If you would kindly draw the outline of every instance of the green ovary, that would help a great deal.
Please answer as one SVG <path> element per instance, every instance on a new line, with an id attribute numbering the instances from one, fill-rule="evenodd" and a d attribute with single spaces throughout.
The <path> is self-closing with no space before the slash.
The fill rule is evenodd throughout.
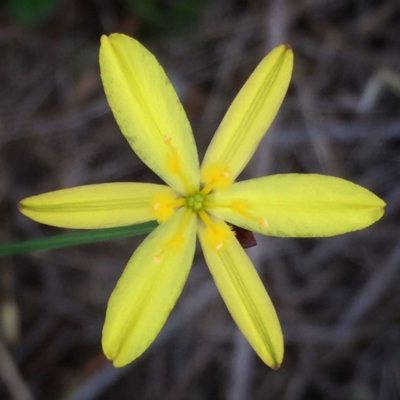
<path id="1" fill-rule="evenodd" d="M 197 212 L 203 209 L 204 208 L 204 204 L 205 196 L 199 193 L 197 193 L 193 195 L 187 197 L 186 202 L 186 206 L 191 209 L 195 212 Z"/>

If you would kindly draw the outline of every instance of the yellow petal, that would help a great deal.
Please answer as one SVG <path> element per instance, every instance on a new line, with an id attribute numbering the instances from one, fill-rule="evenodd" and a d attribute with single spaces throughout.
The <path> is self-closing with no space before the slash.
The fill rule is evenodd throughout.
<path id="1" fill-rule="evenodd" d="M 28 217 L 38 222 L 49 225 L 60 227 L 82 229 L 91 229 L 124 226 L 148 221 L 156 219 L 152 213 L 151 206 L 151 200 L 155 195 L 175 196 L 174 191 L 169 186 L 143 183 L 104 183 L 77 187 L 50 192 L 27 198 L 19 202 L 19 210 Z"/>
<path id="2" fill-rule="evenodd" d="M 291 77 L 293 62 L 293 52 L 287 45 L 280 45 L 273 50 L 262 60 L 236 97 L 226 114 L 219 127 L 206 153 L 201 169 L 203 182 L 208 183 L 206 176 L 210 166 L 229 165 L 233 180 L 238 176 L 253 155 L 260 141 L 273 120 L 279 109 L 287 90 Z"/>
<path id="3" fill-rule="evenodd" d="M 193 259 L 195 246 L 196 228 L 196 221 L 195 214 L 189 212 L 182 208 L 175 213 L 174 217 L 155 229 L 136 250 L 125 269 L 111 296 L 108 304 L 102 340 L 103 348 L 107 357 L 114 361 L 114 366 L 120 367 L 125 365 L 141 355 L 153 341 L 161 329 L 180 295 L 190 269 Z"/>
<path id="4" fill-rule="evenodd" d="M 283 358 L 283 338 L 279 322 L 273 305 L 259 277 L 247 255 L 234 236 L 230 236 L 230 240 L 225 240 L 223 246 L 218 249 L 210 245 L 207 228 L 200 224 L 198 230 L 201 245 L 209 268 L 217 286 L 233 318 L 248 341 L 263 361 L 272 368 L 279 368 Z"/>
<path id="5" fill-rule="evenodd" d="M 351 182 L 335 177 L 313 174 L 278 174 L 236 183 L 225 191 L 219 191 L 209 196 L 209 201 L 215 205 L 210 208 L 210 213 L 231 223 L 249 230 L 273 236 L 292 237 L 314 237 L 331 236 L 365 228 L 381 218 L 384 212 L 385 202 L 368 190 Z"/>
<path id="6" fill-rule="evenodd" d="M 164 71 L 153 55 L 135 40 L 122 34 L 113 34 L 101 37 L 100 60 L 101 76 L 107 99 L 117 122 L 122 132 L 133 149 L 141 159 L 145 163 L 167 183 L 181 193 L 186 193 L 191 189 L 198 187 L 199 177 L 199 167 L 197 151 L 189 122 L 176 93 Z"/>

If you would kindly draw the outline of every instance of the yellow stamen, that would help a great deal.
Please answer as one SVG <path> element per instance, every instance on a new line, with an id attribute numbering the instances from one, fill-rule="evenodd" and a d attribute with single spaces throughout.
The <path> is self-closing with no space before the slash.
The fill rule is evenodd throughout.
<path id="1" fill-rule="evenodd" d="M 200 192 L 201 194 L 205 196 L 206 195 L 210 193 L 214 187 L 215 185 L 215 181 L 212 181 L 208 183 Z"/>
<path id="2" fill-rule="evenodd" d="M 233 235 L 233 233 L 227 224 L 221 221 L 217 222 L 213 222 L 209 216 L 208 213 L 202 210 L 197 213 L 206 226 L 207 228 L 206 240 L 208 241 L 211 247 L 218 251 L 222 249 L 224 245 Z"/>
<path id="3" fill-rule="evenodd" d="M 198 213 L 199 216 L 204 223 L 209 229 L 213 229 L 214 225 L 209 216 L 208 213 L 203 210 L 200 210 Z"/>
<path id="4" fill-rule="evenodd" d="M 185 214 L 179 226 L 177 234 L 168 241 L 158 254 L 153 256 L 153 262 L 158 263 L 162 261 L 164 254 L 168 251 L 172 251 L 176 252 L 180 251 L 184 247 L 186 238 L 183 234 L 183 232 L 192 211 L 188 209 Z"/>
<path id="5" fill-rule="evenodd" d="M 171 173 L 176 174 L 181 178 L 185 185 L 188 193 L 193 192 L 194 189 L 187 178 L 184 172 L 182 171 L 180 163 L 178 154 L 175 148 L 172 143 L 172 138 L 170 134 L 166 134 L 163 139 L 165 144 L 169 146 L 170 151 L 167 156 L 166 165 L 167 170 Z"/>
<path id="6" fill-rule="evenodd" d="M 184 198 L 180 198 L 175 200 L 171 203 L 172 207 L 174 207 L 175 208 L 183 206 L 186 204 L 186 199 Z"/>
<path id="7" fill-rule="evenodd" d="M 176 199 L 175 195 L 171 193 L 159 193 L 154 196 L 151 203 L 151 211 L 152 213 L 159 223 L 165 222 L 169 218 L 174 214 L 175 208 L 182 207 L 185 203 L 185 198 Z"/>
<path id="8" fill-rule="evenodd" d="M 205 208 L 209 209 L 214 207 L 221 208 L 229 208 L 247 218 L 253 220 L 257 221 L 261 227 L 267 227 L 269 224 L 268 219 L 263 216 L 258 216 L 254 215 L 251 211 L 251 205 L 245 200 L 241 199 L 237 199 L 228 204 L 221 204 L 210 201 L 206 201 Z"/>
<path id="9" fill-rule="evenodd" d="M 202 170 L 201 177 L 202 182 L 206 184 L 205 185 L 201 193 L 206 194 L 210 193 L 211 190 L 216 189 L 220 189 L 222 190 L 227 188 L 233 183 L 232 174 L 229 165 L 217 163 L 213 163 L 208 165 Z"/>
<path id="10" fill-rule="evenodd" d="M 187 222 L 192 212 L 190 209 L 187 209 L 181 223 L 179 228 L 178 231 L 177 236 L 182 236 L 183 234 L 184 227 L 187 225 Z"/>

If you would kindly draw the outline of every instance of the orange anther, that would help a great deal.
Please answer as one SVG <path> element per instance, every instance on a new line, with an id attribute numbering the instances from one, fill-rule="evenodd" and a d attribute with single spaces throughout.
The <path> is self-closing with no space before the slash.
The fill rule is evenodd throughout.
<path id="1" fill-rule="evenodd" d="M 168 145 L 171 143 L 172 139 L 172 137 L 168 134 L 164 136 L 164 143 Z"/>
<path id="2" fill-rule="evenodd" d="M 162 258 L 161 255 L 155 255 L 153 258 L 153 262 L 157 263 L 161 262 Z"/>
<path id="3" fill-rule="evenodd" d="M 269 225 L 267 219 L 263 217 L 260 217 L 257 219 L 259 223 L 262 227 L 267 227 Z"/>

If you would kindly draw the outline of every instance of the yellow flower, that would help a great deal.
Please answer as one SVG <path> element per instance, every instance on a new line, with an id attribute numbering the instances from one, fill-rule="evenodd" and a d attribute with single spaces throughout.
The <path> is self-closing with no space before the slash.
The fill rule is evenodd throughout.
<path id="1" fill-rule="evenodd" d="M 107 99 L 120 128 L 134 151 L 167 185 L 136 183 L 107 183 L 60 190 L 24 199 L 19 206 L 22 213 L 39 222 L 59 227 L 91 229 L 129 225 L 157 219 L 160 224 L 143 242 L 133 254 L 109 300 L 102 340 L 105 355 L 117 366 L 123 366 L 143 353 L 159 333 L 182 290 L 193 260 L 197 233 L 209 268 L 217 286 L 233 318 L 260 358 L 269 366 L 277 369 L 283 360 L 283 337 L 275 310 L 251 262 L 227 223 L 267 235 L 287 237 L 312 237 L 331 236 L 363 228 L 378 220 L 383 214 L 384 202 L 368 190 L 340 178 L 311 174 L 289 174 L 268 176 L 235 183 L 237 177 L 246 165 L 276 114 L 286 93 L 292 71 L 293 53 L 287 45 L 278 46 L 262 60 L 234 100 L 213 138 L 200 168 L 196 148 L 190 125 L 172 85 L 154 56 L 135 40 L 120 33 L 101 38 L 100 59 L 101 75 Z"/>

